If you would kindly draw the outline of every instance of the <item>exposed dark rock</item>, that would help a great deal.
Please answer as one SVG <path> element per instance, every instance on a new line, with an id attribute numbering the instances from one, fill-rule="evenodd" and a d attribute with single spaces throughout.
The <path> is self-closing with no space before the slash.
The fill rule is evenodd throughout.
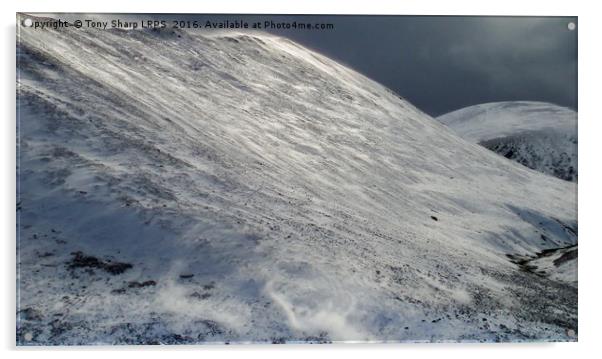
<path id="1" fill-rule="evenodd" d="M 557 259 L 553 260 L 554 265 L 558 267 L 559 266 L 566 262 L 577 258 L 578 256 L 578 251 L 579 250 L 575 249 L 565 253 L 560 257 Z"/>
<path id="2" fill-rule="evenodd" d="M 42 313 L 38 310 L 30 307 L 18 311 L 18 320 L 23 320 L 38 321 L 42 319 L 43 317 Z"/>
<path id="3" fill-rule="evenodd" d="M 94 268 L 101 269 L 113 275 L 121 274 L 134 266 L 128 263 L 117 262 L 113 262 L 110 260 L 101 260 L 93 256 L 86 255 L 78 250 L 78 252 L 72 252 L 73 258 L 68 264 L 68 268 L 72 269 L 81 268 Z"/>
<path id="4" fill-rule="evenodd" d="M 129 282 L 128 285 L 129 288 L 141 288 L 151 286 L 156 286 L 157 283 L 153 280 L 149 280 L 147 281 L 141 282 L 135 281 Z"/>
<path id="5" fill-rule="evenodd" d="M 204 300 L 212 296 L 211 295 L 210 293 L 203 293 L 195 292 L 190 295 L 193 298 L 200 300 Z"/>

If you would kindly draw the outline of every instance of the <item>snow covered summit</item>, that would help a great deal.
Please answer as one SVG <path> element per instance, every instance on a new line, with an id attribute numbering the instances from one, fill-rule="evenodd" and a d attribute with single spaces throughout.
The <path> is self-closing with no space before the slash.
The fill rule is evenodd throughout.
<path id="1" fill-rule="evenodd" d="M 576 185 L 532 171 L 467 141 L 377 83 L 287 39 L 267 35 L 163 30 L 19 29 L 18 61 L 18 344 L 35 344 L 264 342 L 397 341 L 436 341 L 573 340 L 577 325 L 577 292 L 573 283 L 518 265 L 516 258 L 577 244 Z"/>
<path id="2" fill-rule="evenodd" d="M 454 111 L 438 117 L 438 120 L 451 128 L 463 138 L 481 145 L 505 157 L 513 160 L 535 170 L 570 181 L 577 181 L 577 113 L 570 109 L 547 103 L 523 101 L 512 101 L 481 104 Z"/>

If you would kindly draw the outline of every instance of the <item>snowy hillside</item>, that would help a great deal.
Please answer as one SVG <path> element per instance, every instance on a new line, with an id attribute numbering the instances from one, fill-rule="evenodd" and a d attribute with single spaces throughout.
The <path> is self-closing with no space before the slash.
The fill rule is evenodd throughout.
<path id="1" fill-rule="evenodd" d="M 463 138 L 481 145 L 507 158 L 511 159 L 532 169 L 570 181 L 577 181 L 577 113 L 570 109 L 547 103 L 537 102 L 516 101 L 489 103 L 467 107 L 438 117 L 438 120 L 451 128 Z"/>
<path id="2" fill-rule="evenodd" d="M 576 184 L 534 172 L 464 140 L 381 85 L 287 39 L 267 35 L 163 30 L 147 31 L 19 28 L 18 65 L 18 312 L 18 344 L 63 344 L 256 342 L 576 340 L 577 306 L 576 271 L 569 281 L 527 271 L 510 256 L 527 256 L 577 244 Z"/>

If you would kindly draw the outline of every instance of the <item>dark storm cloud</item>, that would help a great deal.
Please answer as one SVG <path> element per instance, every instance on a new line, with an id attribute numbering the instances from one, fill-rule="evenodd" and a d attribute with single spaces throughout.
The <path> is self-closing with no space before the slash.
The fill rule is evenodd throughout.
<path id="1" fill-rule="evenodd" d="M 331 16 L 219 15 L 154 15 L 154 18 L 196 20 L 200 22 L 242 19 L 250 23 L 256 21 L 330 23 L 334 25 L 334 30 L 268 30 L 273 33 L 285 36 L 336 60 L 383 84 L 407 99 L 419 108 L 434 116 L 467 106 L 487 102 L 513 100 L 533 100 L 550 102 L 577 109 L 577 31 L 568 31 L 567 24 L 577 18 L 563 17 L 474 17 L 420 16 Z"/>
<path id="2" fill-rule="evenodd" d="M 511 100 L 532 100 L 545 101 L 576 108 L 577 104 L 576 88 L 577 84 L 577 40 L 576 31 L 569 31 L 567 25 L 573 18 L 413 17 L 334 17 L 335 31 L 311 32 L 288 31 L 282 33 L 308 46 L 337 59 L 389 87 L 429 114 L 437 115 L 466 106 L 485 102 Z M 311 21 L 332 21 L 327 17 L 315 18 Z"/>

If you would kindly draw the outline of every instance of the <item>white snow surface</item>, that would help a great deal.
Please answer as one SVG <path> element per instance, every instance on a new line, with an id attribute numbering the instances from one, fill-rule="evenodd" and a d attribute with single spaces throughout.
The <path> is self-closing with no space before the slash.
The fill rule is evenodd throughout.
<path id="1" fill-rule="evenodd" d="M 514 160 L 530 168 L 567 180 L 577 181 L 577 113 L 571 109 L 544 102 L 522 101 L 509 101 L 480 104 L 460 109 L 438 117 L 439 121 L 449 127 L 463 138 L 469 141 L 480 144 L 506 157 Z"/>
<path id="2" fill-rule="evenodd" d="M 534 172 L 463 139 L 378 83 L 287 39 L 263 34 L 222 33 L 216 34 L 179 30 L 145 31 L 74 29 L 20 29 L 18 49 L 18 345 L 261 342 L 575 340 L 565 333 L 577 329 L 576 287 L 523 272 L 505 255 L 528 254 L 577 243 L 576 184 Z M 118 262 L 132 265 L 121 273 L 110 273 L 101 266 Z M 76 252 L 97 259 L 78 266 Z"/>

